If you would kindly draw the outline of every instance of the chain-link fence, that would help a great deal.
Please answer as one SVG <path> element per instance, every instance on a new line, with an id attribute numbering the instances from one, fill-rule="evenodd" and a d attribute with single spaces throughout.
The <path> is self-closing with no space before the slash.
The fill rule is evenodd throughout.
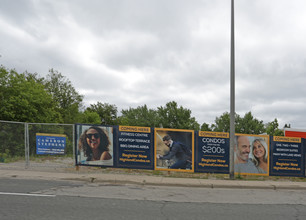
<path id="1" fill-rule="evenodd" d="M 3 167 L 17 167 L 15 166 L 30 168 L 41 167 L 54 168 L 73 167 L 75 162 L 74 145 L 74 124 L 62 124 L 40 123 L 30 123 L 5 121 L 0 120 L 0 165 Z M 59 154 L 55 152 L 39 152 L 38 150 L 37 135 L 54 136 L 52 137 L 60 136 L 65 137 L 65 142 L 63 151 Z M 50 145 L 53 143 L 47 143 Z"/>

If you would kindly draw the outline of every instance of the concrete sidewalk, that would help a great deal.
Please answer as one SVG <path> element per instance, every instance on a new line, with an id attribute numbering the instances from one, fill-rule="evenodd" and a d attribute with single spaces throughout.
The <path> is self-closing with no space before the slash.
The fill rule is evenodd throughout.
<path id="1" fill-rule="evenodd" d="M 25 169 L 20 168 L 18 169 L 1 169 L 0 165 L 0 178 L 8 178 L 31 179 L 36 179 L 69 180 L 99 183 L 104 184 L 129 184 L 148 185 L 171 186 L 192 187 L 215 188 L 257 189 L 271 189 L 276 190 L 283 189 L 302 190 L 306 190 L 306 182 L 278 181 L 256 181 L 234 180 L 199 179 L 191 178 L 179 178 L 158 176 L 154 176 L 135 174 L 128 174 L 104 173 L 100 172 L 90 173 L 75 171 L 77 170 L 56 171 Z"/>

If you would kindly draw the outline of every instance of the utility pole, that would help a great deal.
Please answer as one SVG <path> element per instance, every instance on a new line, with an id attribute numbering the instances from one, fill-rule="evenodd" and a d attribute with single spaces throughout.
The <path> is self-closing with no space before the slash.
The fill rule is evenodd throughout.
<path id="1" fill-rule="evenodd" d="M 230 70 L 230 162 L 229 160 L 230 168 L 230 179 L 234 179 L 235 178 L 234 171 L 234 150 L 235 140 L 234 142 L 235 136 L 235 45 L 234 24 L 234 0 L 231 0 L 231 41 Z"/>

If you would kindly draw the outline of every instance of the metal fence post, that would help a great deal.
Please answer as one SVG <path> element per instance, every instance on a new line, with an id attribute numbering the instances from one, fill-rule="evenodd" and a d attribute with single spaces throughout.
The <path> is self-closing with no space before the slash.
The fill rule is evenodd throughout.
<path id="1" fill-rule="evenodd" d="M 72 140 L 73 146 L 73 157 L 75 163 L 76 160 L 76 154 L 75 149 L 76 151 L 75 146 L 75 127 L 76 126 L 72 125 L 73 129 L 73 136 L 72 134 L 73 138 L 73 142 Z"/>
<path id="2" fill-rule="evenodd" d="M 29 168 L 29 136 L 28 127 L 28 123 L 25 123 L 25 167 L 26 169 Z"/>

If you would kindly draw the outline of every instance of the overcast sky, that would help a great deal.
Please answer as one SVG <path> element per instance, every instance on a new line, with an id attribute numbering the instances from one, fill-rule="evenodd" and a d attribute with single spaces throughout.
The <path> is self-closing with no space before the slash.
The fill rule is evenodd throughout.
<path id="1" fill-rule="evenodd" d="M 230 111 L 230 0 L 94 0 L 0 0 L 0 64 L 10 69 L 14 68 L 20 73 L 26 71 L 46 76 L 51 68 L 60 72 L 70 80 L 78 92 L 83 95 L 85 107 L 99 102 L 117 105 L 119 112 L 130 107 L 136 108 L 145 104 L 150 108 L 156 108 L 174 100 L 180 105 L 191 110 L 193 115 L 199 123 L 213 123 L 216 117 Z M 250 111 L 257 118 L 265 123 L 270 122 L 277 118 L 281 127 L 288 123 L 294 128 L 306 128 L 306 0 L 235 0 L 236 112 L 241 116 Z"/>

